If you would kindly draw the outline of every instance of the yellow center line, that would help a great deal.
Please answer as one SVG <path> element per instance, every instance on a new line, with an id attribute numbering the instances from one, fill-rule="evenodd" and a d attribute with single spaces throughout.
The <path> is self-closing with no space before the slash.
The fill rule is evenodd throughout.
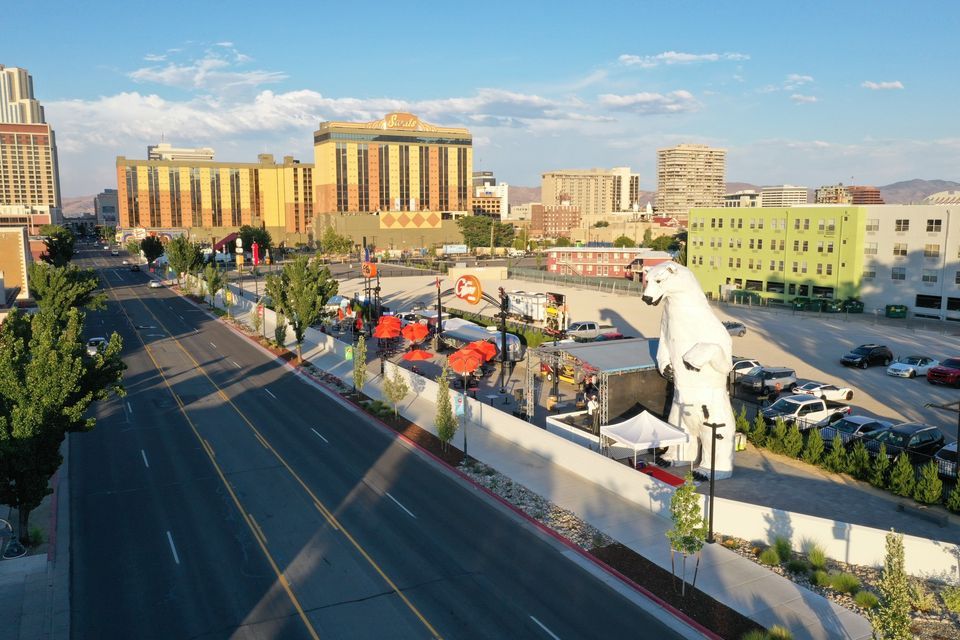
<path id="1" fill-rule="evenodd" d="M 338 520 L 280 454 L 271 446 L 269 442 L 223 390 L 209 375 L 203 367 L 166 326 L 164 322 L 149 308 L 139 294 L 133 291 L 137 300 L 161 327 L 168 333 L 169 337 L 194 365 L 197 370 L 216 388 L 221 396 L 258 438 L 265 447 L 270 451 L 310 497 L 325 516 L 335 527 L 339 529 L 350 543 L 363 557 L 427 629 L 436 640 L 443 640 L 440 634 L 371 556 Z"/>
<path id="2" fill-rule="evenodd" d="M 227 490 L 238 510 L 257 541 L 259 546 L 311 636 L 315 640 L 319 640 L 319 636 L 307 616 L 299 601 L 266 545 L 260 537 L 257 526 L 243 506 L 214 457 L 212 446 L 201 436 L 196 426 L 189 416 L 152 352 L 138 332 L 134 331 L 168 390 L 177 402 L 181 413 L 184 417 L 194 434 L 207 453 L 209 459 L 222 483 Z M 122 313 L 131 320 L 124 307 L 117 296 L 113 287 L 108 284 L 112 296 L 120 307 Z M 138 295 L 134 292 L 138 300 L 146 307 Z"/>

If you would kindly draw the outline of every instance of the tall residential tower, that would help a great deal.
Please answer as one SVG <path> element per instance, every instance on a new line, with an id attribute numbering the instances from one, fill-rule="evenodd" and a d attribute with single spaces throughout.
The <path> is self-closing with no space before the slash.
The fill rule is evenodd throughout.
<path id="1" fill-rule="evenodd" d="M 681 144 L 674 147 L 659 149 L 657 153 L 657 187 L 656 206 L 658 215 L 686 219 L 691 208 L 696 207 L 724 207 L 725 185 L 725 168 L 726 150 L 698 144 Z"/>

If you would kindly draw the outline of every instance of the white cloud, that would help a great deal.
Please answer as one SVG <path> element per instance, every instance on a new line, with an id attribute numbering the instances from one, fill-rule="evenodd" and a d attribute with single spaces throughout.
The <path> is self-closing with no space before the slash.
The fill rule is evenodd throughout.
<path id="1" fill-rule="evenodd" d="M 165 61 L 167 57 L 165 54 L 146 54 L 143 59 L 144 60 L 150 62 L 158 62 Z"/>
<path id="2" fill-rule="evenodd" d="M 794 103 L 801 104 L 806 104 L 819 102 L 816 96 L 800 94 L 794 94 L 789 97 Z"/>
<path id="3" fill-rule="evenodd" d="M 883 81 L 881 82 L 865 81 L 861 85 L 861 87 L 872 90 L 901 90 L 905 88 L 901 81 Z"/>
<path id="4" fill-rule="evenodd" d="M 787 91 L 792 91 L 802 86 L 813 82 L 814 78 L 808 75 L 794 74 L 789 74 L 783 83 L 782 88 Z"/>
<path id="5" fill-rule="evenodd" d="M 667 51 L 662 53 L 650 56 L 641 56 L 630 54 L 623 54 L 619 56 L 618 61 L 625 66 L 638 66 L 642 68 L 652 68 L 661 65 L 692 64 L 705 62 L 730 61 L 738 61 L 749 60 L 749 55 L 731 52 L 727 53 L 714 53 L 696 54 L 672 51 Z"/>
<path id="6" fill-rule="evenodd" d="M 603 94 L 597 97 L 602 106 L 615 110 L 624 111 L 645 115 L 691 112 L 699 109 L 699 105 L 691 93 L 684 90 L 678 90 L 665 94 L 650 92 L 643 92 L 629 95 Z"/>
<path id="7" fill-rule="evenodd" d="M 243 66 L 253 59 L 234 48 L 232 42 L 218 42 L 198 57 L 184 61 L 169 60 L 170 55 L 180 51 L 176 49 L 168 49 L 165 54 L 149 54 L 143 58 L 148 62 L 166 62 L 166 65 L 155 64 L 142 67 L 127 73 L 128 77 L 136 83 L 147 84 L 157 84 L 192 91 L 210 92 L 216 94 L 246 90 L 268 84 L 280 82 L 288 77 L 282 72 L 253 69 L 247 69 Z"/>

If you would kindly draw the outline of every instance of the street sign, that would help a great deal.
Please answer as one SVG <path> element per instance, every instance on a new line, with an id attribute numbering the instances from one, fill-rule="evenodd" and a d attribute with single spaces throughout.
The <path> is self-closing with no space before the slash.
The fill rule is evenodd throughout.
<path id="1" fill-rule="evenodd" d="M 463 394 L 457 394 L 455 397 L 455 414 L 457 417 L 461 417 L 465 415 L 465 402 Z"/>
<path id="2" fill-rule="evenodd" d="M 377 273 L 377 267 L 374 263 L 370 262 L 363 262 L 361 266 L 361 272 L 364 278 L 372 278 L 376 277 Z"/>
<path id="3" fill-rule="evenodd" d="M 243 244 L 242 239 L 243 238 L 237 237 L 235 241 L 235 243 L 236 247 L 241 248 L 242 248 Z"/>
<path id="4" fill-rule="evenodd" d="M 473 305 L 478 304 L 482 297 L 482 288 L 480 282 L 475 276 L 469 275 L 464 275 L 458 278 L 454 286 L 454 292 L 455 296 Z"/>

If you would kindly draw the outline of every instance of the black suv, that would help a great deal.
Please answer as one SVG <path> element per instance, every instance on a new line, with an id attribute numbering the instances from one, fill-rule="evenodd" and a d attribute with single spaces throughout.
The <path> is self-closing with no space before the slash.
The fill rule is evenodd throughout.
<path id="1" fill-rule="evenodd" d="M 885 445 L 888 458 L 895 461 L 904 451 L 914 463 L 925 463 L 944 446 L 944 437 L 939 428 L 919 423 L 903 423 L 887 429 L 876 431 L 864 437 L 864 443 L 871 457 L 878 455 L 881 444 Z"/>
<path id="2" fill-rule="evenodd" d="M 890 349 L 886 346 L 874 344 L 865 344 L 859 346 L 843 356 L 840 362 L 845 366 L 855 366 L 865 369 L 870 365 L 879 364 L 887 366 L 893 361 L 893 355 Z"/>

